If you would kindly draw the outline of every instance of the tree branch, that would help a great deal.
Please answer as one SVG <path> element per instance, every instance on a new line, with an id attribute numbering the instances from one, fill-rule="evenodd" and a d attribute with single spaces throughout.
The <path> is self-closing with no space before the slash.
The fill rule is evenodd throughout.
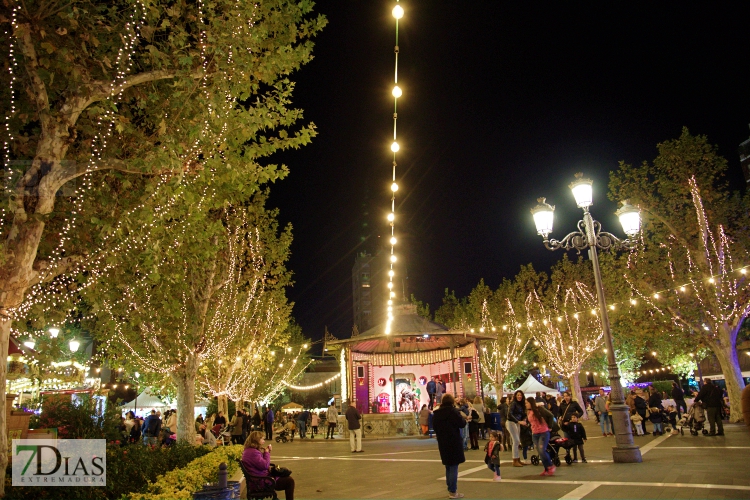
<path id="1" fill-rule="evenodd" d="M 14 35 L 19 40 L 21 51 L 25 60 L 24 66 L 31 80 L 31 90 L 32 98 L 37 108 L 41 124 L 42 134 L 47 132 L 50 124 L 49 105 L 49 99 L 46 87 L 37 71 L 38 65 L 37 55 L 31 35 L 31 24 L 22 24 L 18 26 Z"/>
<path id="2" fill-rule="evenodd" d="M 53 280 L 57 277 L 69 271 L 75 265 L 82 261 L 84 257 L 83 255 L 73 255 L 75 256 L 64 257 L 56 261 L 54 267 L 50 268 L 50 261 L 42 260 L 36 260 L 33 265 L 32 277 L 28 284 L 28 288 L 40 283 L 47 283 Z"/>
<path id="3" fill-rule="evenodd" d="M 94 103 L 118 94 L 131 87 L 155 81 L 174 78 L 180 76 L 180 72 L 176 70 L 155 70 L 132 75 L 119 84 L 114 86 L 112 82 L 96 81 L 84 86 L 81 94 L 67 98 L 60 109 L 62 115 L 67 117 L 66 120 L 68 126 L 73 126 L 76 122 L 80 114 L 89 106 Z M 198 79 L 203 77 L 203 70 L 196 70 L 186 75 L 191 78 Z"/>

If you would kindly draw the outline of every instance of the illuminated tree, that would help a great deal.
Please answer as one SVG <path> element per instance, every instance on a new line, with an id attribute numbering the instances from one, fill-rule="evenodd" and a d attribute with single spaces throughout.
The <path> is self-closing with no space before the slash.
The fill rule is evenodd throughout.
<path id="1" fill-rule="evenodd" d="M 570 289 L 558 285 L 550 295 L 547 301 L 543 301 L 536 292 L 530 293 L 527 299 L 526 308 L 529 329 L 537 340 L 545 356 L 547 365 L 554 371 L 567 378 L 576 401 L 582 402 L 579 376 L 582 365 L 602 347 L 603 331 L 601 324 L 596 295 L 590 291 L 584 283 L 576 282 Z"/>
<path id="2" fill-rule="evenodd" d="M 222 403 L 228 399 L 238 402 L 251 401 L 263 406 L 274 400 L 286 387 L 285 383 L 293 383 L 311 363 L 305 353 L 309 346 L 309 341 L 302 337 L 299 327 L 294 324 L 273 324 L 280 319 L 274 313 L 243 318 L 228 328 L 238 329 L 237 344 L 239 348 L 223 357 L 214 357 L 203 361 L 198 371 L 197 381 L 199 390 L 219 399 L 219 410 L 226 411 L 226 406 Z"/>
<path id="3" fill-rule="evenodd" d="M 286 301 L 284 288 L 290 284 L 290 276 L 284 267 L 291 241 L 290 228 L 279 233 L 275 212 L 265 212 L 261 195 L 240 209 L 229 207 L 218 212 L 202 210 L 197 206 L 158 230 L 148 229 L 152 247 L 124 256 L 94 285 L 86 289 L 87 298 L 99 307 L 94 332 L 102 342 L 104 355 L 141 372 L 154 372 L 169 375 L 176 389 L 178 410 L 178 437 L 189 440 L 194 433 L 192 418 L 198 369 L 201 363 L 236 358 L 248 344 L 257 345 L 253 335 L 266 333 L 261 328 L 284 328 L 289 319 L 290 306 Z"/>
<path id="4" fill-rule="evenodd" d="M 737 336 L 750 310 L 750 284 L 747 278 L 747 266 L 750 262 L 747 206 L 750 199 L 728 192 L 723 177 L 726 171 L 726 162 L 704 136 L 692 136 L 684 129 L 679 139 L 659 144 L 659 155 L 652 164 L 645 162 L 638 168 L 621 163 L 618 171 L 611 173 L 610 197 L 622 199 L 627 198 L 640 207 L 644 215 L 643 244 L 629 259 L 625 277 L 638 298 L 646 302 L 655 313 L 655 330 L 670 322 L 685 335 L 696 349 L 702 345 L 710 348 L 720 364 L 726 383 L 732 410 L 731 421 L 741 420 L 740 394 L 744 384 L 737 356 L 736 346 Z"/>
<path id="5" fill-rule="evenodd" d="M 0 4 L 1 37 L 7 63 L 0 75 L 0 94 L 3 104 L 4 183 L 0 257 L 0 358 L 6 359 L 11 324 L 29 312 L 29 302 L 39 300 L 41 292 L 37 286 L 54 279 L 94 250 L 96 239 L 116 226 L 117 217 L 129 216 L 127 202 L 164 184 L 203 169 L 212 169 L 225 181 L 252 191 L 260 184 L 284 176 L 285 168 L 258 165 L 257 159 L 280 149 L 302 146 L 315 134 L 312 126 L 295 126 L 302 112 L 288 108 L 293 85 L 287 75 L 311 60 L 312 38 L 326 23 L 322 17 L 310 19 L 311 2 L 289 3 L 281 0 L 147 3 L 137 0 L 106 2 L 72 2 L 30 0 Z M 5 393 L 0 394 L 0 470 L 6 467 Z M 0 389 L 5 391 L 5 363 L 0 366 Z M 116 197 L 107 189 L 114 184 L 124 195 Z M 59 281 L 60 292 L 70 283 Z"/>

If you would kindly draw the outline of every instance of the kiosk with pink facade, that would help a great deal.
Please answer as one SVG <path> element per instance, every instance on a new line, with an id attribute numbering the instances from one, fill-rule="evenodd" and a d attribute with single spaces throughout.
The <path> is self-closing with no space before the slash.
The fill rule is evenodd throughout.
<path id="1" fill-rule="evenodd" d="M 445 384 L 445 392 L 461 397 L 483 396 L 478 363 L 479 341 L 492 338 L 466 330 L 452 330 L 445 326 L 418 316 L 414 305 L 395 306 L 394 316 L 388 335 L 384 324 L 344 340 L 328 338 L 325 346 L 330 354 L 338 355 L 341 365 L 342 400 L 353 400 L 364 417 L 364 434 L 409 435 L 418 434 L 415 415 L 429 400 L 426 388 L 428 381 L 433 377 Z"/>

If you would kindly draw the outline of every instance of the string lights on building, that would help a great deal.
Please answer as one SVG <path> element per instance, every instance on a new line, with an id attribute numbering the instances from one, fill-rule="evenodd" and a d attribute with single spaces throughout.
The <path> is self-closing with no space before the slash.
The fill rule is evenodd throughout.
<path id="1" fill-rule="evenodd" d="M 387 285 L 388 289 L 387 316 L 385 331 L 387 335 L 391 333 L 391 326 L 393 319 L 393 305 L 396 294 L 394 291 L 394 279 L 395 273 L 394 266 L 397 260 L 395 252 L 395 248 L 397 241 L 395 230 L 395 209 L 396 193 L 399 188 L 397 181 L 396 171 L 397 163 L 397 152 L 401 149 L 397 139 L 398 100 L 402 95 L 403 91 L 398 84 L 398 57 L 399 53 L 398 36 L 398 30 L 399 20 L 404 16 L 404 10 L 398 3 L 392 10 L 392 14 L 395 19 L 395 30 L 396 34 L 394 52 L 395 57 L 394 70 L 394 80 L 392 94 L 394 101 L 393 124 L 393 141 L 391 145 L 391 150 L 393 154 L 391 183 L 391 196 L 390 211 L 387 217 L 391 230 L 390 244 L 389 269 L 388 275 L 389 279 Z"/>

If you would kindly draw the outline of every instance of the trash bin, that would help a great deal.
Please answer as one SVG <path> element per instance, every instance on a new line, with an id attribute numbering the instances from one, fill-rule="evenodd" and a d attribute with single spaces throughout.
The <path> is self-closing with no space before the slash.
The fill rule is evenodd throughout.
<path id="1" fill-rule="evenodd" d="M 490 413 L 489 416 L 489 426 L 491 430 L 498 431 L 502 430 L 501 423 L 501 418 L 500 413 L 496 412 L 494 413 Z"/>

